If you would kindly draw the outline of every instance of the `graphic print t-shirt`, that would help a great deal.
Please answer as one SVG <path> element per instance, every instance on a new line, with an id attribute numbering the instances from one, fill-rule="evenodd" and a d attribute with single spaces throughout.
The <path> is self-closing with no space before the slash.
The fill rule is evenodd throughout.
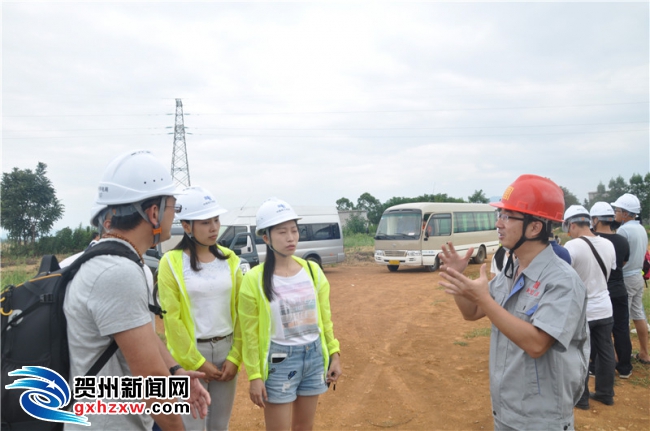
<path id="1" fill-rule="evenodd" d="M 289 277 L 273 276 L 273 281 L 275 296 L 274 300 L 270 303 L 272 316 L 271 339 L 274 343 L 285 345 L 303 345 L 314 341 L 319 337 L 318 319 L 315 292 L 311 278 L 303 268 L 296 275 Z"/>

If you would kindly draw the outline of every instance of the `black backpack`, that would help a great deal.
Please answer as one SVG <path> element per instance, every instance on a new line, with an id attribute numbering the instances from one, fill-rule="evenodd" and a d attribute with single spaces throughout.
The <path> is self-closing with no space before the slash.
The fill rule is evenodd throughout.
<path id="1" fill-rule="evenodd" d="M 86 251 L 69 266 L 61 269 L 55 256 L 47 255 L 43 257 L 38 274 L 32 279 L 16 286 L 10 285 L 0 295 L 2 371 L 1 381 L 2 430 L 63 430 L 63 424 L 38 420 L 27 414 L 20 405 L 20 397 L 24 391 L 17 389 L 7 389 L 4 387 L 20 377 L 8 376 L 8 373 L 29 365 L 49 368 L 59 373 L 69 383 L 70 366 L 67 335 L 67 323 L 63 308 L 66 288 L 83 263 L 97 256 L 104 255 L 115 255 L 125 257 L 141 265 L 140 257 L 125 245 L 115 241 L 102 241 Z M 111 344 L 85 375 L 96 375 L 118 349 L 117 343 L 113 340 Z"/>

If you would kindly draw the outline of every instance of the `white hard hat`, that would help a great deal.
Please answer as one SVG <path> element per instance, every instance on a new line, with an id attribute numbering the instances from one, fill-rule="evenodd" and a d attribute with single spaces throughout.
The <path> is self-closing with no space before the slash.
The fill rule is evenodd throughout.
<path id="1" fill-rule="evenodd" d="M 565 233 L 569 231 L 570 224 L 576 222 L 590 222 L 590 217 L 589 213 L 584 206 L 580 205 L 572 205 L 564 212 L 564 220 L 562 225 L 562 229 Z"/>
<path id="2" fill-rule="evenodd" d="M 581 205 L 571 205 L 565 212 L 564 217 L 564 221 L 566 221 L 572 218 L 574 218 L 578 216 L 585 216 L 589 219 L 589 211 L 587 211 L 585 207 Z"/>
<path id="3" fill-rule="evenodd" d="M 91 225 L 95 227 L 99 227 L 99 216 L 107 207 L 106 205 L 100 204 L 95 203 L 91 209 L 91 216 L 90 221 Z"/>
<path id="4" fill-rule="evenodd" d="M 634 214 L 639 214 L 641 211 L 641 207 L 639 199 L 634 195 L 626 193 L 621 196 L 613 203 L 611 204 L 613 207 L 617 207 L 627 211 Z"/>
<path id="5" fill-rule="evenodd" d="M 220 206 L 209 191 L 202 187 L 198 186 L 184 188 L 182 191 L 186 194 L 177 197 L 176 205 L 181 211 L 174 216 L 178 220 L 204 220 L 219 216 L 227 212 L 227 210 Z"/>
<path id="6" fill-rule="evenodd" d="M 600 201 L 595 203 L 592 207 L 590 211 L 590 215 L 593 219 L 593 217 L 597 217 L 601 219 L 614 219 L 615 213 L 611 205 L 606 202 Z"/>
<path id="7" fill-rule="evenodd" d="M 150 151 L 142 150 L 137 150 L 122 154 L 109 163 L 104 172 L 98 188 L 98 196 L 96 203 L 102 205 L 119 205 L 140 202 L 146 199 L 158 196 L 169 196 L 177 194 L 172 177 L 169 171 Z"/>
<path id="8" fill-rule="evenodd" d="M 263 203 L 258 210 L 256 216 L 256 233 L 258 236 L 262 236 L 267 228 L 271 227 L 290 220 L 299 220 L 300 218 L 288 203 L 282 200 L 275 198 L 270 198 Z"/>

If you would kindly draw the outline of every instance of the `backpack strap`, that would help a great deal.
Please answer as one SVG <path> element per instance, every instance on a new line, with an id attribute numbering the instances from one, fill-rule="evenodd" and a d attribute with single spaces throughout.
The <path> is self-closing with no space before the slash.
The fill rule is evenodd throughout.
<path id="1" fill-rule="evenodd" d="M 607 272 L 604 264 L 600 256 L 593 245 L 592 242 L 583 236 L 578 237 L 583 240 L 588 244 L 592 251 L 602 271 L 606 281 L 607 283 L 608 279 Z"/>
<path id="2" fill-rule="evenodd" d="M 59 263 L 55 255 L 45 255 L 42 259 L 38 272 L 37 276 L 44 275 L 51 273 L 60 269 Z"/>
<path id="3" fill-rule="evenodd" d="M 117 342 L 113 339 L 111 344 L 108 347 L 91 367 L 85 375 L 88 376 L 96 376 L 99 372 L 106 364 L 113 355 L 118 350 L 118 346 Z"/>

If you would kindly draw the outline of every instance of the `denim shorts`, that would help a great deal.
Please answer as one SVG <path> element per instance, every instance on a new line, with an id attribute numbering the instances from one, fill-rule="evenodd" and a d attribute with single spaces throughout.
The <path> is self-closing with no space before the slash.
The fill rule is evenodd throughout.
<path id="1" fill-rule="evenodd" d="M 296 346 L 290 346 L 282 345 L 271 342 L 268 360 L 269 375 L 265 383 L 268 398 L 268 402 L 276 404 L 289 403 L 295 401 L 298 396 L 314 396 L 319 395 L 327 391 L 321 342 L 320 338 L 315 341 L 304 345 Z"/>

